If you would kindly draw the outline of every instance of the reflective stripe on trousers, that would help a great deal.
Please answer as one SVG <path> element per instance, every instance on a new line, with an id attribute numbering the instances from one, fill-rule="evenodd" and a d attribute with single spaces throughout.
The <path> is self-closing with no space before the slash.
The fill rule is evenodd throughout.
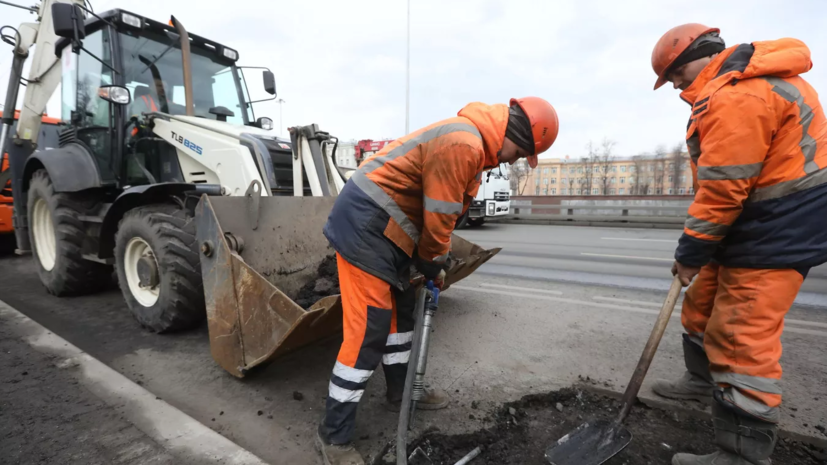
<path id="1" fill-rule="evenodd" d="M 414 293 L 398 291 L 386 282 L 352 265 L 337 254 L 340 285 L 342 295 L 344 339 L 331 375 L 325 415 L 322 426 L 323 435 L 329 443 L 342 444 L 351 442 L 358 404 L 362 397 L 368 381 L 378 365 L 384 362 L 384 369 L 389 391 L 398 389 L 403 385 L 407 367 L 407 360 L 410 355 L 413 324 L 412 319 L 413 302 L 408 302 L 407 296 Z"/>
<path id="2" fill-rule="evenodd" d="M 703 267 L 686 293 L 682 311 L 682 324 L 695 343 L 702 338 L 704 348 L 710 361 L 710 371 L 714 380 L 724 389 L 724 399 L 748 413 L 765 421 L 777 422 L 782 395 L 779 383 L 782 372 L 780 364 L 783 319 L 793 302 L 803 281 L 802 275 L 797 270 L 730 268 L 711 263 Z"/>

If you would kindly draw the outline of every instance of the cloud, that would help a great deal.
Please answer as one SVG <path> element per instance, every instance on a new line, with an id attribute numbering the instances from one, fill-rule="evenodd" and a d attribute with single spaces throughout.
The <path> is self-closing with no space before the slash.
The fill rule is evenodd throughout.
<path id="1" fill-rule="evenodd" d="M 728 44 L 793 36 L 808 43 L 816 67 L 804 77 L 818 90 L 827 90 L 827 31 L 822 26 L 827 4 L 817 0 L 804 0 L 786 7 L 776 1 L 755 0 L 749 4 L 704 0 L 686 1 L 629 0 L 622 2 L 608 0 L 539 2 L 535 0 L 411 0 L 410 124 L 412 130 L 453 115 L 469 101 L 506 102 L 511 97 L 537 95 L 549 99 L 558 110 L 562 128 L 557 142 L 546 156 L 582 155 L 586 143 L 607 137 L 617 141 L 617 152 L 626 156 L 651 150 L 661 143 L 669 147 L 683 139 L 689 108 L 670 87 L 652 92 L 655 77 L 650 64 L 652 46 L 666 30 L 683 22 L 699 22 L 719 27 Z M 172 13 L 192 31 L 238 50 L 241 64 L 267 66 L 274 71 L 283 105 L 284 126 L 315 123 L 343 139 L 390 138 L 402 136 L 405 128 L 406 2 L 373 0 L 294 2 L 281 1 L 155 0 L 129 1 L 93 0 L 98 12 L 117 6 L 165 22 Z M 0 6 L 5 24 L 33 20 L 27 13 Z M 274 101 L 256 105 L 256 116 L 270 116 L 278 123 L 279 107 Z M 4 89 L 11 56 L 8 48 L 0 50 L 0 90 Z"/>

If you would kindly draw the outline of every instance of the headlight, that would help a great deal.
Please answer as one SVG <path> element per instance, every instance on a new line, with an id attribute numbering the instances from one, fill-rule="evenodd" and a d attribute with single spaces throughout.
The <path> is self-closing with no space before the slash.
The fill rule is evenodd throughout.
<path id="1" fill-rule="evenodd" d="M 495 207 L 496 209 L 495 203 L 488 203 L 488 213 L 491 217 L 492 216 L 495 214 Z"/>
<path id="2" fill-rule="evenodd" d="M 237 51 L 234 50 L 226 47 L 224 47 L 223 52 L 224 57 L 234 61 L 238 60 L 238 55 Z"/>
<path id="3" fill-rule="evenodd" d="M 130 93 L 128 89 L 120 86 L 103 86 L 98 89 L 98 97 L 110 102 L 121 105 L 125 105 L 130 103 Z"/>
<path id="4" fill-rule="evenodd" d="M 126 13 L 122 13 L 121 18 L 121 22 L 127 25 L 140 29 L 142 26 L 142 22 L 140 18 L 130 14 Z"/>

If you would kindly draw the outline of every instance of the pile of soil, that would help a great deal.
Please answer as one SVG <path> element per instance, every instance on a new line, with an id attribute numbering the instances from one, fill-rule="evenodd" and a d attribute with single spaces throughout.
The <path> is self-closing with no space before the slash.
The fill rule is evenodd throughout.
<path id="1" fill-rule="evenodd" d="M 619 411 L 620 401 L 582 390 L 570 388 L 546 394 L 526 396 L 519 401 L 507 404 L 490 414 L 488 419 L 494 423 L 492 427 L 472 433 L 450 436 L 435 431 L 427 432 L 411 444 L 409 454 L 418 446 L 424 450 L 434 465 L 453 465 L 477 446 L 482 446 L 483 452 L 471 461 L 472 465 L 547 464 L 544 454 L 546 448 L 586 421 L 599 418 L 613 419 Z M 606 463 L 620 465 L 668 464 L 676 452 L 706 454 L 714 451 L 712 425 L 710 421 L 696 418 L 681 412 L 667 411 L 638 404 L 633 409 L 625 424 L 633 434 L 633 440 L 627 448 Z M 827 452 L 810 445 L 786 439 L 780 439 L 772 457 L 773 465 L 827 465 Z M 390 454 L 386 454 L 380 463 L 384 464 Z"/>
<path id="2" fill-rule="evenodd" d="M 319 265 L 316 278 L 303 286 L 300 290 L 295 300 L 298 305 L 305 309 L 310 307 L 322 298 L 333 295 L 340 294 L 337 263 L 335 255 L 331 255 L 324 259 Z"/>

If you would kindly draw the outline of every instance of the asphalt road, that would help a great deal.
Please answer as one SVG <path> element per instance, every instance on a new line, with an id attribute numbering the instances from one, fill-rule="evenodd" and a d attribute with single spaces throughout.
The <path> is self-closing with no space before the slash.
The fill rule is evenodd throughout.
<path id="1" fill-rule="evenodd" d="M 549 226 L 490 223 L 478 228 L 465 229 L 459 232 L 461 236 L 484 247 L 503 247 L 502 251 L 479 271 L 484 274 L 528 279 L 562 281 L 637 289 L 667 290 L 669 286 L 674 253 L 681 231 L 673 230 L 608 228 L 568 226 Z M 827 264 L 811 270 L 801 289 L 798 303 L 827 307 Z"/>
<path id="2" fill-rule="evenodd" d="M 482 270 L 444 292 L 437 317 L 428 367 L 430 383 L 447 390 L 453 402 L 448 410 L 418 414 L 417 430 L 436 426 L 448 432 L 465 432 L 485 426 L 485 415 L 499 403 L 589 380 L 601 387 L 621 392 L 629 379 L 665 294 L 663 283 L 669 283 L 668 267 L 678 232 L 545 226 L 489 225 L 464 231 L 460 234 L 484 246 L 501 246 L 505 249 Z M 270 463 L 319 464 L 312 441 L 324 404 L 329 378 L 341 340 L 333 339 L 295 352 L 239 381 L 225 372 L 211 359 L 206 326 L 185 333 L 158 335 L 143 330 L 129 314 L 117 289 L 90 296 L 60 299 L 46 294 L 39 282 L 30 256 L 0 258 L 0 299 L 130 379 L 158 397 Z M 827 358 L 824 349 L 827 338 L 827 311 L 822 307 L 796 304 L 790 311 L 784 336 L 783 429 L 827 443 L 827 436 L 815 427 L 827 425 Z M 370 381 L 359 412 L 355 446 L 369 458 L 379 454 L 395 432 L 396 416 L 382 409 L 384 379 L 379 369 Z M 644 399 L 654 398 L 648 387 L 656 377 L 678 377 L 683 369 L 679 318 L 676 310 L 641 393 Z M 805 296 L 825 305 L 823 268 L 807 278 Z M 12 445 L 0 436 L 0 450 Z"/>

